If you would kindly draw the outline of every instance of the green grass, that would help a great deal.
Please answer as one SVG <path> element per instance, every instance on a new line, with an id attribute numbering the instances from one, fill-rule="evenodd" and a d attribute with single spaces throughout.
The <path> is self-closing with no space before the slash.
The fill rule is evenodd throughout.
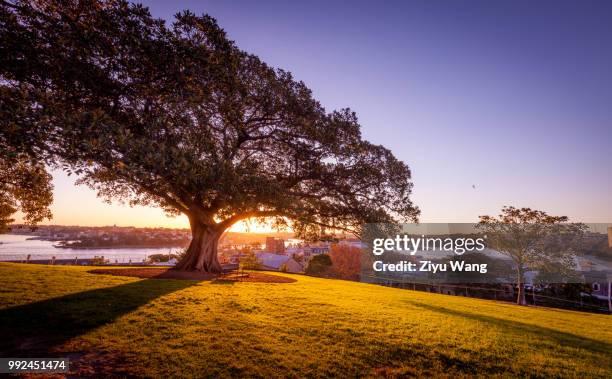
<path id="1" fill-rule="evenodd" d="M 24 356 L 69 355 L 81 374 L 94 373 L 159 377 L 246 376 L 272 377 L 365 376 L 499 376 L 612 377 L 612 320 L 610 316 L 541 308 L 524 307 L 489 301 L 425 293 L 351 282 L 296 276 L 297 282 L 286 284 L 250 283 L 221 284 L 210 282 L 151 280 L 89 274 L 86 268 L 2 263 L 0 270 L 0 355 Z"/>

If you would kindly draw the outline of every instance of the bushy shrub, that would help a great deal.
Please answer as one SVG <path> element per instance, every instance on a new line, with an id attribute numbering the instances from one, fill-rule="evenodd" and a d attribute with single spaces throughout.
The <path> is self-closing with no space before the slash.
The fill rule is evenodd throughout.
<path id="1" fill-rule="evenodd" d="M 179 260 L 179 254 L 176 254 L 170 253 L 168 254 L 153 254 L 149 256 L 148 255 L 147 261 L 151 263 L 166 262 L 173 258 Z"/>
<path id="2" fill-rule="evenodd" d="M 91 259 L 91 264 L 94 265 L 103 265 L 109 262 L 102 256 L 93 256 L 95 257 Z"/>
<path id="3" fill-rule="evenodd" d="M 331 245 L 330 256 L 333 267 L 333 276 L 337 278 L 352 280 L 359 280 L 361 268 L 361 249 L 357 247 L 338 244 Z"/>
<path id="4" fill-rule="evenodd" d="M 241 268 L 245 269 L 256 270 L 261 268 L 261 263 L 260 261 L 254 252 L 250 251 L 247 251 L 240 259 L 240 264 Z"/>
<path id="5" fill-rule="evenodd" d="M 316 255 L 308 262 L 308 266 L 306 267 L 305 272 L 308 275 L 318 276 L 322 276 L 327 273 L 332 266 L 332 260 L 328 254 L 319 254 L 321 255 Z"/>

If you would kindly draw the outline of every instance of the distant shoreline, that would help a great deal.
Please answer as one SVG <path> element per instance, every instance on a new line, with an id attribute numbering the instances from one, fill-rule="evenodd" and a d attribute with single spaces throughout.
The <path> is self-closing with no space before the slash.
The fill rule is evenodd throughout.
<path id="1" fill-rule="evenodd" d="M 75 249 L 84 250 L 93 249 L 91 250 L 100 249 L 129 249 L 152 248 L 158 248 L 162 249 L 167 248 L 185 248 L 181 246 L 166 246 L 144 245 L 128 245 L 106 246 L 74 246 L 56 245 L 52 246 L 56 248 L 67 249 Z"/>

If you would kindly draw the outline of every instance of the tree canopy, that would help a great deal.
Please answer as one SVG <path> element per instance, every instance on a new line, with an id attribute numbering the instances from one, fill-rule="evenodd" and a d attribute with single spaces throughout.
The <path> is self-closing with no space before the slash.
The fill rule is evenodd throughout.
<path id="1" fill-rule="evenodd" d="M 46 219 L 51 219 L 52 215 L 49 208 L 53 200 L 51 176 L 46 170 L 42 152 L 34 142 L 35 138 L 27 133 L 18 133 L 18 128 L 14 123 L 15 116 L 14 111 L 15 99 L 3 95 L 6 88 L 0 87 L 0 128 L 0 233 L 8 230 L 11 223 L 15 221 L 13 217 L 16 212 L 22 211 L 24 223 L 32 227 Z"/>
<path id="2" fill-rule="evenodd" d="M 235 222 L 248 218 L 273 217 L 280 225 L 290 220 L 292 228 L 301 236 L 313 237 L 331 229 L 358 232 L 362 223 L 416 220 L 419 211 L 410 199 L 412 185 L 410 169 L 387 149 L 363 140 L 356 114 L 348 109 L 328 112 L 313 98 L 310 89 L 286 71 L 270 67 L 255 56 L 240 50 L 209 15 L 198 16 L 187 11 L 177 14 L 172 26 L 152 17 L 145 7 L 123 1 L 49 1 L 0 1 L 0 80 L 2 101 L 12 106 L 10 116 L 2 122 L 2 133 L 23 144 L 35 146 L 64 167 L 81 175 L 80 181 L 96 189 L 101 196 L 137 204 L 159 206 L 171 214 L 183 213 L 189 217 L 194 240 L 179 268 L 219 271 L 215 248 L 220 234 Z"/>

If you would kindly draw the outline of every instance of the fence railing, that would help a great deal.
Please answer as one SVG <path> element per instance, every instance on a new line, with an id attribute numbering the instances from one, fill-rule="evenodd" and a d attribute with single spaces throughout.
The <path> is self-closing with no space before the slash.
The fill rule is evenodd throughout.
<path id="1" fill-rule="evenodd" d="M 60 255 L 44 254 L 13 254 L 11 255 L 0 255 L 0 262 L 34 263 L 51 264 L 69 264 L 86 265 L 95 262 L 99 264 L 142 264 L 147 263 L 148 256 L 131 257 L 111 255 L 79 255 L 71 256 L 64 254 Z"/>
<path id="2" fill-rule="evenodd" d="M 372 275 L 365 276 L 373 280 L 368 282 L 390 287 L 437 293 L 449 295 L 461 296 L 514 302 L 518 292 L 514 289 L 494 288 L 468 284 L 455 284 L 433 283 L 414 282 Z M 525 295 L 527 303 L 531 305 L 562 308 L 594 312 L 612 313 L 607 307 L 596 303 L 594 299 L 588 296 L 582 296 L 580 301 L 573 300 L 565 298 L 539 294 L 533 289 L 526 289 Z"/>

